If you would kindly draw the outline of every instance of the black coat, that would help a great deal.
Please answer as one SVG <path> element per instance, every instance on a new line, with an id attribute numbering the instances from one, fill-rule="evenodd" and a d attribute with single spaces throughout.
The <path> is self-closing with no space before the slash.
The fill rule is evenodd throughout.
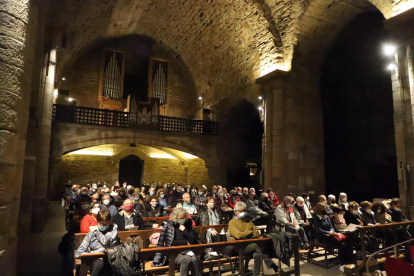
<path id="1" fill-rule="evenodd" d="M 403 211 L 398 210 L 398 211 L 392 208 L 390 208 L 387 213 L 391 215 L 391 220 L 394 222 L 399 222 L 408 221 L 408 220 L 402 212 Z"/>
<path id="2" fill-rule="evenodd" d="M 361 211 L 362 212 L 361 217 L 365 227 L 366 226 L 369 224 L 375 225 L 376 223 L 375 216 L 374 218 L 374 214 L 371 210 L 371 213 L 367 213 L 363 208 Z"/>
<path id="3" fill-rule="evenodd" d="M 355 215 L 350 212 L 349 210 L 345 212 L 344 217 L 345 220 L 347 225 L 352 224 L 360 225 L 360 220 L 362 223 L 362 219 L 359 214 Z"/>
<path id="4" fill-rule="evenodd" d="M 200 208 L 200 209 L 195 221 L 197 226 L 205 226 L 210 225 L 209 222 L 209 220 L 208 209 L 204 207 L 205 208 Z M 221 224 L 221 216 L 219 212 L 217 212 L 217 209 L 214 209 L 214 211 L 218 217 L 220 221 L 219 220 L 219 224 Z"/>
<path id="5" fill-rule="evenodd" d="M 125 219 L 123 215 L 123 211 L 119 212 L 121 213 L 116 214 L 113 218 L 113 223 L 117 224 L 118 226 L 118 231 L 126 231 L 125 226 Z M 134 214 L 132 217 L 134 226 L 138 226 L 139 231 L 140 230 L 146 230 L 143 218 L 141 216 L 137 215 L 134 212 Z"/>

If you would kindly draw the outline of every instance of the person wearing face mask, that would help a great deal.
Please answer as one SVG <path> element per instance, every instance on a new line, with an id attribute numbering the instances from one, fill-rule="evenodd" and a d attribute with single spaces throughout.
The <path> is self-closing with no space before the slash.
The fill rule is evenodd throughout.
<path id="1" fill-rule="evenodd" d="M 318 202 L 325 204 L 327 207 L 326 206 L 327 214 L 330 218 L 331 217 L 333 216 L 333 212 L 329 204 L 328 203 L 325 195 L 320 195 L 318 198 Z"/>
<path id="2" fill-rule="evenodd" d="M 91 207 L 91 203 L 89 201 L 85 201 L 81 203 L 80 208 L 75 209 L 72 218 L 72 222 L 71 227 L 74 232 L 79 232 L 80 227 L 80 223 L 83 217 L 89 213 Z"/>
<path id="3" fill-rule="evenodd" d="M 222 223 L 222 219 L 221 215 L 215 206 L 215 201 L 213 197 L 207 197 L 207 208 L 204 208 L 200 209 L 199 213 L 196 219 L 196 225 L 199 226 L 214 225 L 218 225 Z M 217 235 L 217 231 L 212 231 L 216 233 Z"/>
<path id="4" fill-rule="evenodd" d="M 195 199 L 198 194 L 197 188 L 193 183 L 190 188 L 190 195 L 193 201 L 194 199 L 195 201 Z"/>
<path id="5" fill-rule="evenodd" d="M 259 208 L 262 210 L 266 212 L 272 211 L 274 210 L 272 202 L 269 198 L 268 193 L 263 193 L 260 195 Z"/>
<path id="6" fill-rule="evenodd" d="M 333 208 L 335 208 L 339 206 L 340 205 L 336 204 L 336 197 L 334 195 L 330 194 L 327 199 L 328 200 L 327 204 L 328 204 L 331 210 L 333 210 Z"/>
<path id="7" fill-rule="evenodd" d="M 340 270 L 344 273 L 344 265 L 349 264 L 353 262 L 353 248 L 351 243 L 349 243 L 348 239 L 341 241 L 336 240 L 333 236 L 335 232 L 330 219 L 327 214 L 326 209 L 326 205 L 320 202 L 316 204 L 315 209 L 316 216 L 314 218 L 314 225 L 315 237 L 319 242 L 324 243 L 328 243 L 333 247 L 338 249 L 338 254 L 340 261 Z"/>
<path id="8" fill-rule="evenodd" d="M 118 226 L 112 223 L 111 215 L 109 211 L 105 209 L 106 210 L 100 210 L 97 216 L 97 229 L 88 233 L 83 240 L 81 244 L 76 251 L 75 256 L 76 258 L 80 258 L 80 255 L 86 253 L 94 253 L 103 252 L 107 248 L 113 247 L 117 245 L 118 241 L 117 236 L 118 230 Z M 111 271 L 112 269 L 106 258 L 99 258 L 92 264 L 91 269 L 90 276 L 96 276 L 101 275 L 106 271 Z"/>
<path id="9" fill-rule="evenodd" d="M 258 231 L 255 225 L 251 222 L 249 217 L 246 216 L 247 212 L 247 205 L 243 202 L 237 202 L 235 205 L 234 212 L 235 216 L 230 221 L 228 227 L 229 232 L 231 241 L 245 239 L 257 238 L 260 236 Z M 251 255 L 254 260 L 254 264 L 253 275 L 255 276 L 260 275 L 261 260 L 260 255 L 262 254 L 264 262 L 268 269 L 272 269 L 276 272 L 278 271 L 278 267 L 266 254 L 262 253 L 260 249 L 256 243 L 251 243 L 243 250 L 244 254 Z M 238 253 L 233 246 L 229 246 L 223 249 L 223 254 L 229 256 L 233 256 L 238 255 Z"/>
<path id="10" fill-rule="evenodd" d="M 278 199 L 276 195 L 272 189 L 271 187 L 270 189 L 268 189 L 267 193 L 269 198 L 272 203 L 273 207 L 275 208 L 280 204 Z"/>
<path id="11" fill-rule="evenodd" d="M 147 200 L 146 186 L 144 184 L 141 188 L 141 197 L 144 202 L 148 201 Z"/>
<path id="12" fill-rule="evenodd" d="M 200 244 L 201 242 L 199 235 L 195 230 L 191 221 L 188 217 L 187 211 L 183 208 L 175 208 L 171 215 L 171 219 L 165 223 L 160 235 L 157 247 L 182 246 L 196 244 Z M 183 253 L 176 255 L 175 264 L 180 265 L 180 276 L 188 276 L 191 269 L 192 275 L 201 276 L 202 274 L 202 261 L 195 256 L 193 252 L 183 251 Z M 156 253 L 153 261 L 155 266 L 159 266 L 164 265 L 165 258 L 161 253 Z"/>
<path id="13" fill-rule="evenodd" d="M 391 220 L 394 222 L 401 222 L 408 221 L 408 220 L 403 213 L 401 209 L 402 205 L 402 203 L 400 199 L 398 198 L 394 198 L 391 200 L 390 209 L 389 208 L 388 213 L 391 217 Z"/>
<path id="14" fill-rule="evenodd" d="M 183 201 L 183 208 L 187 210 L 187 212 L 191 215 L 197 214 L 197 209 L 195 205 L 191 202 L 191 198 L 189 193 L 184 193 L 182 197 Z"/>
<path id="15" fill-rule="evenodd" d="M 346 193 L 341 192 L 339 196 L 338 202 L 338 206 L 339 206 L 345 211 L 347 211 L 349 207 L 349 203 L 346 201 L 348 200 L 347 195 Z"/>
<path id="16" fill-rule="evenodd" d="M 133 201 L 134 205 L 134 212 L 139 215 L 143 217 L 145 217 L 147 216 L 145 210 L 144 202 L 140 199 L 140 195 L 138 190 L 138 193 L 135 193 L 130 196 L 130 199 Z"/>
<path id="17" fill-rule="evenodd" d="M 211 197 L 215 198 L 217 194 L 217 187 L 218 186 L 214 185 L 213 184 L 211 192 L 208 193 L 207 196 L 211 196 Z"/>
<path id="18" fill-rule="evenodd" d="M 134 211 L 133 201 L 129 198 L 123 201 L 123 208 L 119 213 L 114 216 L 113 221 L 114 223 L 118 225 L 118 230 L 121 231 L 127 231 L 134 227 L 138 226 L 138 230 L 146 230 L 145 225 L 142 216 L 141 216 Z"/>
<path id="19" fill-rule="evenodd" d="M 374 210 L 375 216 L 375 221 L 381 224 L 391 223 L 391 217 L 387 212 L 387 208 L 384 203 L 380 202 L 379 203 L 375 203 L 372 207 L 373 212 Z"/>
<path id="20" fill-rule="evenodd" d="M 100 210 L 100 204 L 97 202 L 96 202 L 92 204 L 88 214 L 87 214 L 83 217 L 81 222 L 80 225 L 80 233 L 87 233 L 93 231 L 95 231 L 97 228 L 98 223 L 97 222 L 97 216 Z"/>
<path id="21" fill-rule="evenodd" d="M 249 198 L 249 194 L 248 190 L 249 191 L 247 187 L 243 188 L 243 193 L 240 199 L 241 199 L 242 202 L 246 202 Z"/>
<path id="22" fill-rule="evenodd" d="M 195 196 L 194 201 L 194 205 L 200 210 L 201 207 L 206 206 L 206 189 L 204 187 L 200 187 L 198 190 L 198 194 Z"/>
<path id="23" fill-rule="evenodd" d="M 374 225 L 378 224 L 375 219 L 374 213 L 372 210 L 372 203 L 368 201 L 364 201 L 362 202 L 361 203 L 361 217 L 364 224 L 364 226 L 373 225 Z"/>
<path id="24" fill-rule="evenodd" d="M 304 200 L 304 202 L 308 209 L 311 214 L 312 214 L 313 207 L 312 209 L 311 203 L 309 199 L 310 197 L 308 193 L 304 193 L 303 192 L 302 197 Z"/>
<path id="25" fill-rule="evenodd" d="M 241 187 L 237 187 L 236 190 L 236 194 L 239 196 L 240 200 L 243 193 L 242 192 L 242 188 Z"/>
<path id="26" fill-rule="evenodd" d="M 163 207 L 164 208 L 169 208 L 170 203 L 169 205 L 168 196 L 167 198 L 165 190 L 161 188 L 157 191 L 157 195 L 159 205 Z"/>
<path id="27" fill-rule="evenodd" d="M 235 205 L 236 203 L 241 201 L 240 197 L 237 194 L 235 190 L 231 190 L 230 193 L 230 197 L 228 199 L 228 206 L 233 209 L 235 208 Z"/>
<path id="28" fill-rule="evenodd" d="M 101 207 L 100 205 L 101 210 L 108 209 L 112 216 L 116 216 L 114 215 L 118 214 L 117 208 L 111 204 L 110 195 L 108 194 L 104 194 L 102 197 L 102 202 Z"/>
<path id="29" fill-rule="evenodd" d="M 299 234 L 301 242 L 301 245 L 304 250 L 309 248 L 308 240 L 304 230 L 299 224 L 299 222 L 296 217 L 295 213 L 292 208 L 292 200 L 291 196 L 287 195 L 284 199 L 282 203 L 276 208 L 274 213 L 276 218 L 276 222 L 283 225 L 284 231 L 289 232 L 293 234 Z"/>
<path id="30" fill-rule="evenodd" d="M 89 195 L 89 192 L 87 188 L 86 187 L 82 187 L 84 188 L 81 188 L 78 197 L 77 195 L 76 200 L 75 207 L 77 208 L 81 208 L 81 204 L 85 203 L 86 201 L 89 204 L 91 204 L 92 200 Z M 89 211 L 89 206 L 88 209 Z"/>
<path id="31" fill-rule="evenodd" d="M 124 200 L 128 198 L 128 196 L 125 191 L 126 190 L 120 189 L 117 196 L 115 198 L 114 203 L 115 207 L 119 208 L 119 207 L 123 205 Z"/>
<path id="32" fill-rule="evenodd" d="M 352 202 L 349 202 L 348 210 L 345 213 L 344 217 L 346 221 L 347 225 L 352 224 L 350 223 L 363 226 L 362 218 L 361 217 L 359 213 L 359 204 L 354 201 L 350 201 Z"/>
<path id="33" fill-rule="evenodd" d="M 149 195 L 150 197 L 156 195 L 155 187 L 151 187 L 149 190 Z"/>
<path id="34" fill-rule="evenodd" d="M 158 203 L 158 199 L 156 195 L 150 197 L 149 202 L 146 207 L 146 215 L 149 217 L 160 217 L 164 215 L 164 210 L 163 206 Z M 146 225 L 147 228 L 151 228 L 156 229 L 160 226 L 158 225 L 160 224 L 154 223 L 150 221 Z"/>
<path id="35" fill-rule="evenodd" d="M 345 214 L 344 210 L 340 207 L 338 206 L 333 209 L 334 215 L 332 219 L 333 225 L 336 232 L 344 232 L 347 227 L 346 221 L 344 218 L 344 214 Z"/>
<path id="36" fill-rule="evenodd" d="M 182 196 L 183 198 L 182 186 L 179 184 L 177 184 L 174 188 L 173 186 L 172 201 L 175 202 L 179 200 L 182 200 L 183 199 Z"/>

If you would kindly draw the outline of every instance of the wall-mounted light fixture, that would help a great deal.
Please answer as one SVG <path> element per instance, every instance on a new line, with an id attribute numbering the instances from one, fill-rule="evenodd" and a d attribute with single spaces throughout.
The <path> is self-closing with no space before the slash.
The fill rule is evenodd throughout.
<path id="1" fill-rule="evenodd" d="M 263 97 L 261 96 L 258 97 L 259 100 L 263 100 Z"/>
<path id="2" fill-rule="evenodd" d="M 67 79 L 64 77 L 62 77 L 62 80 L 65 81 Z"/>
<path id="3" fill-rule="evenodd" d="M 383 51 L 384 55 L 389 56 L 391 56 L 395 54 L 397 50 L 397 47 L 395 45 L 391 44 L 385 44 L 383 47 Z"/>
<path id="4" fill-rule="evenodd" d="M 391 71 L 392 70 L 393 70 L 398 66 L 394 63 L 390 63 L 387 67 L 387 69 Z"/>
<path id="5" fill-rule="evenodd" d="M 74 99 L 70 97 L 68 99 L 69 103 L 70 102 L 74 101 Z"/>
<path id="6" fill-rule="evenodd" d="M 53 97 L 56 99 L 58 95 L 58 89 L 54 89 L 53 93 Z"/>

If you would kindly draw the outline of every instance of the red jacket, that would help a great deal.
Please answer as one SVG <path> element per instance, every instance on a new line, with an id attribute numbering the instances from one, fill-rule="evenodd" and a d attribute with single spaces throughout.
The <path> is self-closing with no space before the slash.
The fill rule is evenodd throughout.
<path id="1" fill-rule="evenodd" d="M 271 201 L 272 201 L 274 208 L 278 207 L 276 206 L 280 204 L 278 199 L 275 193 L 273 193 L 273 200 L 272 197 L 269 192 L 268 196 Z"/>
<path id="2" fill-rule="evenodd" d="M 228 199 L 229 208 L 230 206 L 233 210 L 235 207 L 235 205 L 236 203 L 241 201 L 239 197 L 239 196 L 236 195 L 235 197 L 231 196 Z M 233 202 L 234 200 L 234 204 Z"/>
<path id="3" fill-rule="evenodd" d="M 97 221 L 92 215 L 88 214 L 83 217 L 83 218 L 80 225 L 80 232 L 83 233 L 88 233 L 90 232 L 89 227 L 92 226 L 96 226 L 98 225 Z"/>

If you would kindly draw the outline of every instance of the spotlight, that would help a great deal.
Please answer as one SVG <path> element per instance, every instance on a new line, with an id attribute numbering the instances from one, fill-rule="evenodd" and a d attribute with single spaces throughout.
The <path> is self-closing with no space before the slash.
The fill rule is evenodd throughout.
<path id="1" fill-rule="evenodd" d="M 67 79 L 64 77 L 62 77 L 62 80 L 65 81 Z"/>
<path id="2" fill-rule="evenodd" d="M 204 99 L 200 96 L 200 97 L 197 98 L 200 100 Z"/>
<path id="3" fill-rule="evenodd" d="M 261 96 L 259 96 L 258 99 L 261 100 L 264 98 Z"/>
<path id="4" fill-rule="evenodd" d="M 70 97 L 68 99 L 69 102 L 72 102 L 74 99 Z"/>
<path id="5" fill-rule="evenodd" d="M 390 56 L 396 53 L 396 46 L 394 45 L 388 44 L 383 46 L 383 51 L 385 55 Z"/>
<path id="6" fill-rule="evenodd" d="M 389 70 L 394 70 L 396 68 L 396 64 L 394 63 L 392 63 L 388 65 L 387 68 Z"/>
<path id="7" fill-rule="evenodd" d="M 259 110 L 263 110 L 263 107 L 261 106 L 258 107 Z"/>
<path id="8" fill-rule="evenodd" d="M 54 89 L 53 94 L 54 98 L 57 98 L 58 94 L 58 89 Z"/>

